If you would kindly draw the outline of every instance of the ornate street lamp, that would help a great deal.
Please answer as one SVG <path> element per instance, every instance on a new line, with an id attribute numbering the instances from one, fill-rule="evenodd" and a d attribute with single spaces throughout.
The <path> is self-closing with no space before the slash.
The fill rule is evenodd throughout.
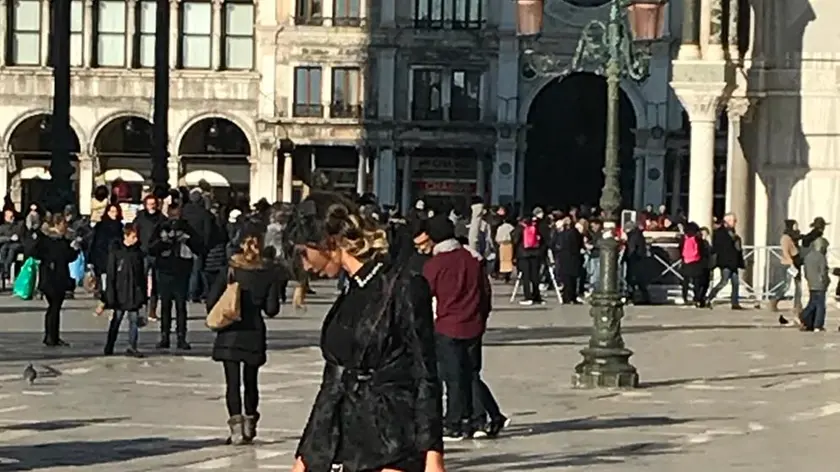
<path id="1" fill-rule="evenodd" d="M 649 75 L 650 43 L 663 37 L 666 0 L 611 0 L 608 23 L 594 19 L 584 27 L 573 57 L 567 64 L 562 58 L 539 53 L 527 47 L 524 58 L 527 66 L 537 74 L 563 77 L 572 72 L 589 71 L 606 77 L 607 84 L 607 103 L 605 161 L 605 182 L 599 207 L 605 212 L 604 236 L 599 243 L 601 252 L 600 287 L 591 298 L 593 327 L 588 347 L 582 350 L 583 361 L 576 366 L 572 380 L 574 387 L 585 388 L 606 387 L 633 388 L 638 386 L 638 373 L 628 360 L 633 352 L 626 348 L 621 333 L 621 320 L 624 314 L 622 298 L 618 288 L 618 264 L 619 246 L 617 227 L 621 202 L 620 183 L 618 111 L 619 107 L 619 81 L 624 76 L 640 82 Z M 534 38 L 542 32 L 543 16 L 543 0 L 517 0 L 518 35 L 524 39 Z"/>

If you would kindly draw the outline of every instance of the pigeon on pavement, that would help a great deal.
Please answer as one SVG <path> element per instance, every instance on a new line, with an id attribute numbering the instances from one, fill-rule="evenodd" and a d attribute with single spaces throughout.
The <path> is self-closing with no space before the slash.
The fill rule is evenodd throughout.
<path id="1" fill-rule="evenodd" d="M 24 380 L 28 381 L 29 384 L 32 385 L 37 377 L 37 372 L 31 363 L 23 370 L 23 376 Z"/>

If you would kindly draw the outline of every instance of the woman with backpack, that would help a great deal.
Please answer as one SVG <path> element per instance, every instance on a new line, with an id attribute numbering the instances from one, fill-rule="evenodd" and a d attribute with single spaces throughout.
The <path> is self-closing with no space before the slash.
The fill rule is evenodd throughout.
<path id="1" fill-rule="evenodd" d="M 692 222 L 686 225 L 685 231 L 679 242 L 679 248 L 682 265 L 682 295 L 687 305 L 688 301 L 688 293 L 689 283 L 693 288 L 693 294 L 692 301 L 696 307 L 703 307 L 705 303 L 705 295 L 708 288 L 708 278 L 706 274 L 708 270 L 708 253 L 707 244 L 704 240 L 697 224 Z"/>

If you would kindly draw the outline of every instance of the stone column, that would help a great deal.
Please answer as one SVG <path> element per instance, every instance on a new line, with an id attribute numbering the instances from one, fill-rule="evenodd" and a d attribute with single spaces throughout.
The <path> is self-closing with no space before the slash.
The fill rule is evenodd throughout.
<path id="1" fill-rule="evenodd" d="M 408 210 L 412 207 L 411 202 L 412 194 L 411 190 L 412 180 L 412 160 L 409 152 L 405 152 L 403 159 L 403 165 L 401 178 L 402 182 L 400 205 L 400 210 L 403 215 L 406 215 Z"/>
<path id="2" fill-rule="evenodd" d="M 368 160 L 367 151 L 364 147 L 358 149 L 357 177 L 356 182 L 356 193 L 360 195 L 366 193 L 366 191 Z"/>
<path id="3" fill-rule="evenodd" d="M 702 22 L 701 35 L 701 47 L 703 58 L 707 60 L 720 61 L 724 59 L 722 39 L 723 29 L 723 13 L 722 4 L 723 0 L 704 0 L 701 18 Z"/>
<path id="4" fill-rule="evenodd" d="M 679 60 L 695 60 L 700 58 L 700 22 L 701 0 L 684 0 L 683 7 L 682 42 L 679 51 Z"/>
<path id="5" fill-rule="evenodd" d="M 90 215 L 92 210 L 92 204 L 94 177 L 94 157 L 86 153 L 82 153 L 78 155 L 79 172 L 78 175 L 78 203 L 79 213 L 83 215 Z"/>
<path id="6" fill-rule="evenodd" d="M 393 205 L 397 204 L 396 185 L 397 174 L 396 169 L 396 159 L 392 148 L 382 149 L 378 155 L 375 163 L 377 168 L 377 187 L 375 190 L 381 204 Z"/>
<path id="7" fill-rule="evenodd" d="M 83 67 L 90 68 L 93 64 L 93 42 L 95 34 L 93 20 L 93 0 L 84 0 L 84 7 L 83 30 Z"/>
<path id="8" fill-rule="evenodd" d="M 644 199 L 645 173 L 645 151 L 637 147 L 634 151 L 635 170 L 634 187 L 634 192 L 633 205 L 635 210 L 643 209 L 645 204 Z"/>
<path id="9" fill-rule="evenodd" d="M 180 4 L 180 0 L 170 0 L 170 16 L 169 61 L 171 69 L 176 69 L 178 62 L 178 45 L 180 21 L 179 17 L 180 9 L 179 11 Z"/>
<path id="10" fill-rule="evenodd" d="M 334 0 L 324 0 L 321 5 L 322 5 L 322 17 L 324 21 L 323 26 L 333 26 L 334 4 Z"/>
<path id="11" fill-rule="evenodd" d="M 737 218 L 736 232 L 743 237 L 747 235 L 750 227 L 750 204 L 753 200 L 750 194 L 751 187 L 750 182 L 750 166 L 742 145 L 741 132 L 741 123 L 748 111 L 750 104 L 748 99 L 743 97 L 729 99 L 727 110 L 729 126 L 728 132 L 727 151 L 726 209 L 727 211 L 735 214 Z"/>
<path id="12" fill-rule="evenodd" d="M 174 155 L 170 152 L 170 155 L 167 162 L 169 176 L 168 181 L 170 188 L 176 188 L 179 186 L 179 182 L 181 174 L 180 156 Z"/>
<path id="13" fill-rule="evenodd" d="M 47 66 L 50 48 L 50 34 L 51 29 L 50 14 L 50 0 L 41 0 L 41 16 L 40 21 L 41 25 L 40 34 L 40 66 Z"/>
<path id="14" fill-rule="evenodd" d="M 212 70 L 219 70 L 221 65 L 221 43 L 222 15 L 221 11 L 223 6 L 222 0 L 213 0 L 212 7 L 211 52 L 211 66 Z"/>
<path id="15" fill-rule="evenodd" d="M 496 146 L 491 179 L 491 204 L 505 204 L 513 201 L 516 188 L 515 174 L 516 158 L 516 143 L 512 140 L 498 140 Z"/>
<path id="16" fill-rule="evenodd" d="M 10 162 L 13 158 L 9 152 L 2 151 L 4 152 L 0 152 L 0 193 L 4 198 L 9 192 L 9 174 Z"/>
<path id="17" fill-rule="evenodd" d="M 282 202 L 291 203 L 293 194 L 293 158 L 291 152 L 286 152 L 284 155 L 281 192 L 282 198 Z"/>
<path id="18" fill-rule="evenodd" d="M 713 215 L 714 191 L 714 157 L 715 127 L 721 98 L 719 93 L 691 90 L 676 90 L 676 93 L 689 116 L 691 123 L 689 166 L 690 175 L 689 182 L 689 219 L 701 226 L 711 227 Z"/>
<path id="19" fill-rule="evenodd" d="M 657 148 L 652 149 L 648 148 L 646 152 L 644 172 L 644 204 L 652 204 L 656 207 L 665 203 L 665 179 L 664 172 L 667 149 Z"/>
<path id="20" fill-rule="evenodd" d="M 263 190 L 267 172 L 259 158 L 253 159 L 249 159 L 250 172 L 249 183 L 249 203 L 252 205 L 265 196 Z M 267 175 L 268 179 L 272 176 Z"/>
<path id="21" fill-rule="evenodd" d="M 5 32 L 0 35 L 0 56 L 0 67 L 5 66 L 6 64 L 6 55 L 7 47 L 6 42 L 7 34 L 4 33 L 7 31 L 7 15 L 4 13 L 7 12 L 7 0 L 0 0 L 0 11 L 5 12 L 2 14 L 0 14 L 0 31 Z"/>
<path id="22" fill-rule="evenodd" d="M 681 208 L 682 177 L 681 179 L 682 169 L 682 163 L 684 156 L 680 153 L 675 153 L 672 171 L 672 191 L 671 200 L 669 204 L 669 209 L 671 214 L 675 214 L 677 210 Z"/>
<path id="23" fill-rule="evenodd" d="M 130 69 L 134 66 L 134 42 L 137 4 L 137 0 L 128 0 L 127 5 L 127 10 L 126 14 L 127 20 L 126 34 L 125 53 L 125 59 L 126 67 Z"/>
<path id="24" fill-rule="evenodd" d="M 739 41 L 738 28 L 739 18 L 739 0 L 729 0 L 728 35 L 727 41 L 729 57 L 734 61 L 740 62 Z"/>
<path id="25" fill-rule="evenodd" d="M 378 147 L 372 157 L 372 189 L 373 193 L 377 196 L 377 200 L 381 201 L 379 192 L 380 190 L 380 150 Z"/>
<path id="26" fill-rule="evenodd" d="M 486 195 L 486 178 L 484 160 L 484 156 L 482 152 L 479 156 L 476 162 L 476 194 L 484 200 Z"/>

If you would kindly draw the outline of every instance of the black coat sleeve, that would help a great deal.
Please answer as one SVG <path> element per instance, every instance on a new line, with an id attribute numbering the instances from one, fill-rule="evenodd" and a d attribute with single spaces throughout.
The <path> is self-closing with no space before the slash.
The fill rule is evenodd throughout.
<path id="1" fill-rule="evenodd" d="M 115 251 L 109 250 L 105 271 L 106 275 L 106 280 L 104 298 L 104 302 L 107 308 L 114 308 L 117 303 L 117 299 L 116 295 L 117 289 L 117 259 Z"/>
<path id="2" fill-rule="evenodd" d="M 443 451 L 442 432 L 442 393 L 437 371 L 436 347 L 434 333 L 434 319 L 432 309 L 432 295 L 428 284 L 423 277 L 416 276 L 411 279 L 410 286 L 413 308 L 413 326 L 414 334 L 411 348 L 414 353 L 413 374 L 418 384 L 415 406 L 415 426 L 417 446 L 419 451 Z"/>
<path id="3" fill-rule="evenodd" d="M 279 280 L 273 276 L 268 288 L 263 308 L 264 313 L 269 317 L 272 318 L 276 316 L 280 313 L 281 306 L 280 302 L 279 285 Z"/>

